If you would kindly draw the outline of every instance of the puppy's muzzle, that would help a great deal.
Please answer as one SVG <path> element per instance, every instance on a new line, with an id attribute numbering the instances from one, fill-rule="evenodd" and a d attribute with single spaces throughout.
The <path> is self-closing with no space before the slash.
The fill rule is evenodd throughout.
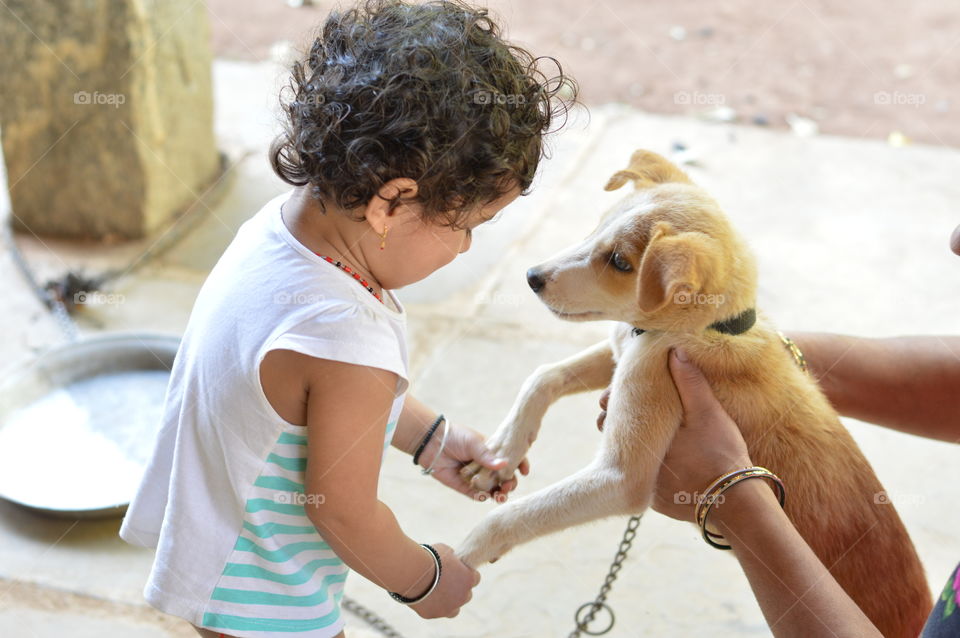
<path id="1" fill-rule="evenodd" d="M 528 284 L 534 293 L 539 293 L 545 285 L 546 280 L 542 273 L 535 268 L 530 268 L 527 272 L 526 276 Z"/>

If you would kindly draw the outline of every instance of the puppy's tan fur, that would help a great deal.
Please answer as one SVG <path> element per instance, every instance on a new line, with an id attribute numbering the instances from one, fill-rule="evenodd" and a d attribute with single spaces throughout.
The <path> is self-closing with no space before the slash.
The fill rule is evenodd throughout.
<path id="1" fill-rule="evenodd" d="M 778 473 L 787 487 L 786 513 L 806 541 L 847 592 L 886 637 L 913 638 L 919 633 L 932 606 L 930 591 L 914 547 L 894 507 L 885 500 L 881 484 L 814 380 L 799 369 L 772 327 L 761 314 L 755 327 L 736 337 L 707 328 L 755 306 L 756 268 L 753 257 L 711 197 L 668 160 L 648 151 L 635 152 L 628 167 L 609 178 L 608 191 L 633 181 L 635 190 L 606 214 L 597 229 L 584 241 L 536 268 L 544 281 L 539 297 L 559 317 L 575 321 L 618 320 L 610 340 L 557 364 L 539 367 L 524 385 L 507 418 L 487 442 L 497 455 L 510 459 L 506 469 L 493 473 L 471 464 L 462 473 L 483 490 L 511 477 L 535 438 L 548 405 L 565 394 L 613 386 L 598 454 L 587 467 L 555 485 L 497 507 L 470 533 L 458 553 L 468 564 L 479 565 L 500 557 L 512 547 L 548 533 L 607 516 L 642 513 L 650 504 L 657 472 L 683 412 L 667 366 L 669 349 L 682 346 L 707 377 L 718 399 L 740 427 L 753 461 Z M 634 325 L 648 332 L 633 337 Z M 627 273 L 612 264 L 630 265 Z"/>

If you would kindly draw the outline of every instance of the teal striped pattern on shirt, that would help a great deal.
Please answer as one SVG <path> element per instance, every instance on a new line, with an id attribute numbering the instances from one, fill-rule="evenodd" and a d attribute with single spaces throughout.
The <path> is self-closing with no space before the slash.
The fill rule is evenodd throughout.
<path id="1" fill-rule="evenodd" d="M 284 430 L 279 436 L 251 490 L 245 505 L 242 527 L 203 615 L 202 626 L 226 632 L 231 630 L 249 632 L 265 638 L 276 635 L 300 634 L 314 638 L 325 638 L 337 635 L 344 628 L 338 605 L 349 570 L 311 523 L 304 508 L 309 498 L 304 491 L 307 437 Z M 385 454 L 396 426 L 396 420 L 387 424 L 384 445 Z"/>

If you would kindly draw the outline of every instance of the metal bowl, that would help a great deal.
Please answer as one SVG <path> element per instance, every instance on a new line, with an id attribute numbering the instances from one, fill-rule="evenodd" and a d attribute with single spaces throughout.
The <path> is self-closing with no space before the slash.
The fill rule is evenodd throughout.
<path id="1" fill-rule="evenodd" d="M 103 518 L 122 515 L 139 485 L 159 430 L 169 374 L 181 339 L 171 334 L 119 332 L 94 336 L 52 348 L 41 355 L 17 376 L 0 387 L 0 498 L 52 515 L 76 518 Z"/>

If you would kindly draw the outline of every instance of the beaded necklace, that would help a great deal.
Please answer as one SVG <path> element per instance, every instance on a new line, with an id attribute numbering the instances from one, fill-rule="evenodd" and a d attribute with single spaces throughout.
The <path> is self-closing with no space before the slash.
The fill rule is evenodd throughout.
<path id="1" fill-rule="evenodd" d="M 354 271 L 348 266 L 328 256 L 314 253 L 329 263 L 334 265 L 350 275 L 363 286 L 379 301 L 383 304 L 383 300 L 379 294 L 375 292 L 372 286 L 370 286 L 366 279 L 362 278 L 359 274 Z"/>

